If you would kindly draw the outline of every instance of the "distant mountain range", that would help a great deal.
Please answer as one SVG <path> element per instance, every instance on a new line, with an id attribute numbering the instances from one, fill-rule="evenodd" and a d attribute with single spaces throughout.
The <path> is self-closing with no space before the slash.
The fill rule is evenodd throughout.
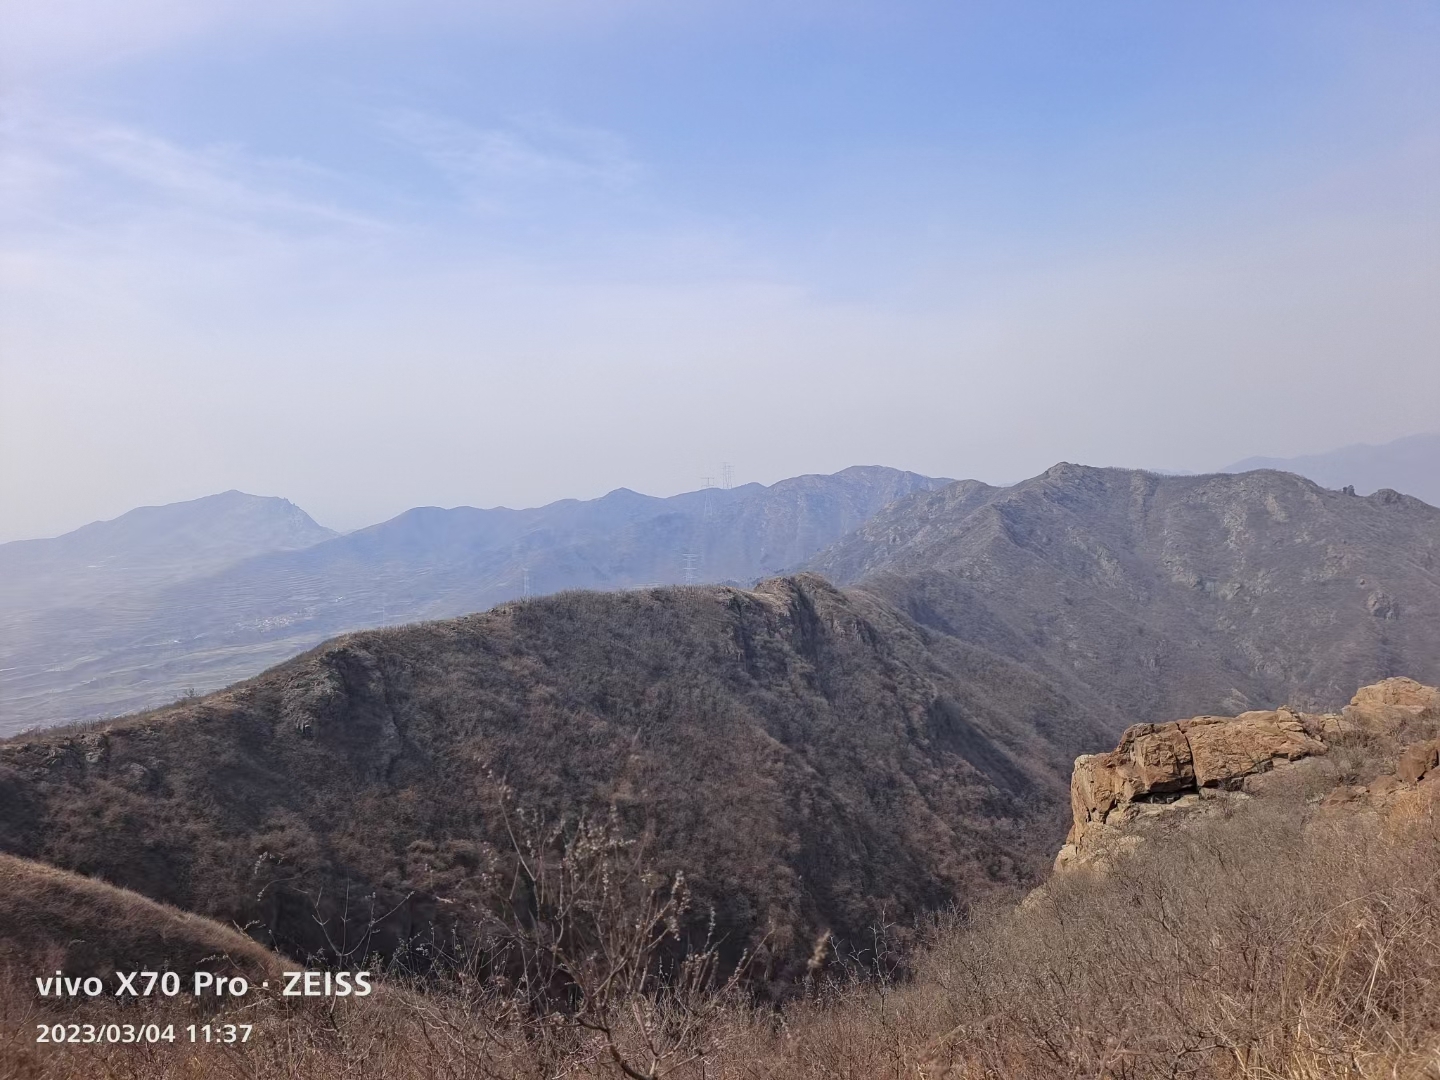
<path id="1" fill-rule="evenodd" d="M 591 501 L 567 500 L 532 509 L 418 508 L 343 537 L 319 526 L 292 503 L 231 492 L 187 503 L 144 508 L 54 539 L 0 544 L 0 732 L 148 707 L 234 682 L 341 632 L 481 611 L 503 600 L 576 588 L 611 590 L 658 584 L 725 582 L 742 585 L 808 564 L 847 583 L 864 576 L 851 565 L 876 527 L 918 507 L 1030 491 L 1035 480 L 1001 489 L 971 481 L 927 502 L 925 497 L 952 482 L 882 467 L 858 467 L 834 474 L 652 498 L 622 488 Z M 1352 484 L 1360 495 L 1391 488 L 1440 504 L 1440 436 L 1431 435 L 1276 462 L 1334 489 Z M 1214 705 L 1232 711 L 1253 697 L 1292 698 L 1298 684 L 1242 686 L 1239 678 Z M 1365 682 L 1376 671 L 1335 672 L 1334 689 Z M 917 574 L 952 569 L 912 552 Z M 1027 585 L 997 578 L 995 603 L 1012 604 L 1006 590 Z M 1237 461 L 1229 473 L 1267 467 L 1275 459 Z M 869 527 L 821 558 L 820 551 L 868 523 Z M 873 514 L 911 496 L 916 500 L 873 522 Z M 947 524 L 952 544 L 976 525 Z M 1192 709 L 1197 698 L 1186 690 L 1172 699 Z M 1091 529 L 1098 523 L 1078 520 L 1066 528 Z M 1125 709 L 1149 707 L 1137 697 Z"/>
<path id="2" fill-rule="evenodd" d="M 42 732 L 0 743 L 0 850 L 49 862 L 237 925 L 298 956 L 358 941 L 383 952 L 484 921 L 488 893 L 512 849 L 496 778 L 546 821 L 585 813 L 624 824 L 666 875 L 682 869 L 697 898 L 695 931 L 703 938 L 711 905 L 726 948 L 754 948 L 781 979 L 801 979 L 821 931 L 862 949 L 883 916 L 902 932 L 924 909 L 974 899 L 997 884 L 1036 884 L 1066 827 L 1070 765 L 1076 754 L 1106 749 L 1128 724 L 1294 704 L 1326 712 L 1344 703 L 1356 686 L 1400 673 L 1440 681 L 1440 509 L 1393 491 L 1351 496 L 1276 470 L 1182 478 L 1063 464 L 1011 488 L 861 473 L 736 496 L 735 519 L 769 523 L 788 552 L 802 506 L 916 486 L 808 559 L 811 570 L 743 589 L 727 586 L 578 591 L 502 604 L 481 614 L 347 634 L 222 692 L 88 728 Z M 255 580 L 322 550 L 359 541 L 347 583 L 415 561 L 404 528 L 389 542 L 350 537 L 241 563 Z M 484 587 L 462 538 L 414 582 L 453 582 L 412 603 L 469 602 L 464 577 Z M 650 535 L 629 493 L 590 507 L 619 535 Z M 635 574 L 656 572 L 659 562 L 614 563 Z"/>
<path id="3" fill-rule="evenodd" d="M 1277 469 L 1302 475 L 1328 488 L 1340 489 L 1352 485 L 1362 496 L 1387 487 L 1416 497 L 1432 505 L 1440 506 L 1440 434 L 1420 434 L 1378 445 L 1356 444 L 1323 453 L 1286 458 L 1251 457 L 1227 466 L 1222 472 L 1237 473 L 1258 469 Z"/>
<path id="4" fill-rule="evenodd" d="M 338 537 L 288 502 L 232 492 L 191 502 L 138 510 L 57 538 L 0 545 L 0 732 L 154 706 L 192 689 L 202 692 L 233 682 L 344 631 L 480 611 L 506 599 L 577 588 L 612 590 L 655 584 L 718 582 L 749 583 L 802 562 L 897 498 L 950 482 L 883 467 L 855 467 L 839 473 L 653 498 L 623 488 L 592 501 L 566 500 L 533 509 L 417 508 L 379 525 Z"/>

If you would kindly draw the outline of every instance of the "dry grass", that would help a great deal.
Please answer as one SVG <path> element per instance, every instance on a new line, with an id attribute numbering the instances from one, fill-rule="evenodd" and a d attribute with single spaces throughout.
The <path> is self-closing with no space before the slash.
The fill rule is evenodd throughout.
<path id="1" fill-rule="evenodd" d="M 247 1048 L 55 1049 L 26 1044 L 35 1007 L 12 980 L 0 1008 L 14 1075 L 41 1077 L 366 1077 L 536 1080 L 565 1077 L 784 1078 L 878 1078 L 1036 1080 L 1064 1077 L 1122 1080 L 1168 1077 L 1292 1080 L 1440 1077 L 1440 834 L 1427 816 L 1398 827 L 1364 814 L 1322 815 L 1304 798 L 1235 799 L 1232 810 L 1157 837 L 1102 875 L 1073 872 L 1022 903 L 932 922 L 903 982 L 873 972 L 864 979 L 833 962 L 812 980 L 804 996 L 779 1009 L 754 1005 L 735 992 L 667 991 L 664 980 L 639 979 L 603 1004 L 604 1024 L 584 1022 L 605 960 L 573 979 L 580 994 L 536 1008 L 536 996 L 502 979 L 452 979 L 442 986 L 393 980 L 380 996 L 335 1007 L 285 1012 L 272 1002 L 253 1007 L 258 1034 Z"/>
<path id="2" fill-rule="evenodd" d="M 245 935 L 207 919 L 156 902 L 135 893 L 33 861 L 0 854 L 0 962 L 34 963 L 44 956 L 50 971 L 60 967 L 69 974 L 107 974 L 116 970 L 144 969 L 161 957 L 175 970 L 206 970 L 218 974 L 242 974 L 258 981 L 280 971 L 280 958 Z"/>

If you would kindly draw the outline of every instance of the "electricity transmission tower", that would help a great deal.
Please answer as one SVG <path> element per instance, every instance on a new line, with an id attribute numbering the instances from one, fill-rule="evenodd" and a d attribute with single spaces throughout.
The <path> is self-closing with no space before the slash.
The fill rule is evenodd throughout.
<path id="1" fill-rule="evenodd" d="M 683 553 L 684 565 L 684 584 L 688 586 L 696 584 L 698 579 L 698 554 L 689 552 Z"/>
<path id="2" fill-rule="evenodd" d="M 711 476 L 702 477 L 702 520 L 709 521 L 713 514 L 713 503 L 712 492 L 715 487 L 715 479 Z"/>

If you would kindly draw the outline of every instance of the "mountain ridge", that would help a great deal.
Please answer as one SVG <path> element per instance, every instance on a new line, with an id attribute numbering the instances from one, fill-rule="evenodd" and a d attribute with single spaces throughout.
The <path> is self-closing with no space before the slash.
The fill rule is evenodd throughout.
<path id="1" fill-rule="evenodd" d="M 340 535 L 322 526 L 289 500 L 271 496 L 257 496 L 233 490 L 172 504 L 138 507 L 112 519 L 94 522 L 56 537 L 12 541 L 0 545 L 0 608 L 13 611 L 73 602 L 79 597 L 98 598 L 129 595 L 162 581 L 176 581 L 205 574 L 263 552 L 301 549 Z"/>
<path id="2" fill-rule="evenodd" d="M 1384 489 L 1401 490 L 1432 505 L 1440 506 L 1440 434 L 1422 433 L 1379 444 L 1354 444 L 1329 451 L 1292 457 L 1250 457 L 1226 466 L 1221 472 L 1236 473 L 1261 469 L 1274 469 L 1296 473 L 1332 489 L 1353 487 L 1362 495 Z"/>
<path id="3" fill-rule="evenodd" d="M 799 563 L 897 496 L 949 482 L 878 466 L 857 466 L 829 476 L 807 475 L 765 485 L 695 491 L 664 499 L 618 489 L 596 500 L 564 500 L 528 510 L 418 507 L 380 524 L 293 550 L 265 551 L 204 573 L 156 583 L 153 575 L 118 601 L 114 592 L 63 594 L 60 603 L 46 607 L 0 602 L 0 732 L 157 705 L 193 688 L 204 691 L 247 677 L 336 634 L 367 627 L 465 614 L 520 595 L 580 587 L 610 589 L 687 581 L 727 581 L 742 585 Z"/>
<path id="4" fill-rule="evenodd" d="M 734 949 L 761 949 L 777 978 L 795 979 L 824 929 L 858 948 L 877 918 L 903 919 L 1006 882 L 1033 882 L 1062 834 L 1066 783 L 1073 754 L 1102 740 L 1045 681 L 982 649 L 930 635 L 881 601 L 804 576 L 769 580 L 753 591 L 716 586 L 559 595 L 508 603 L 484 614 L 347 635 L 225 691 L 149 714 L 0 741 L 0 849 L 105 880 L 221 921 L 250 926 L 265 942 L 302 957 L 358 935 L 385 951 L 485 919 L 487 869 L 506 865 L 509 826 L 496 800 L 502 778 L 529 811 L 547 816 L 613 813 L 647 843 L 663 874 L 683 870 L 701 905 L 714 906 L 717 932 Z M 369 911 L 392 913 L 367 926 Z"/>
<path id="5" fill-rule="evenodd" d="M 1285 473 L 1173 477 L 1063 464 L 1010 489 L 963 481 L 894 501 L 812 561 L 852 587 L 843 590 L 811 572 L 769 580 L 750 590 L 718 585 L 573 592 L 506 602 L 478 615 L 347 634 L 218 694 L 92 727 L 31 735 L 0 743 L 0 849 L 94 875 L 214 918 L 262 928 L 268 943 L 304 956 L 335 935 L 370 934 L 390 948 L 486 913 L 481 879 L 508 857 L 495 783 L 504 782 L 538 815 L 613 814 L 648 842 L 664 873 L 682 870 L 735 948 L 765 946 L 765 962 L 781 980 L 799 978 L 819 932 L 856 942 L 877 919 L 903 917 L 1035 881 L 1060 841 L 1073 757 L 1109 746 L 1124 725 L 1295 703 L 1323 712 L 1341 704 L 1363 670 L 1399 668 L 1429 682 L 1440 651 L 1440 510 L 1393 491 L 1354 497 Z M 360 926 L 336 906 L 353 894 L 395 917 Z"/>
<path id="6" fill-rule="evenodd" d="M 1284 701 L 1316 705 L 1340 699 L 1345 688 L 1407 671 L 1433 682 L 1440 672 L 1440 509 L 1389 490 L 1362 497 L 1329 490 L 1293 474 L 1267 471 L 1180 477 L 1062 463 L 1031 480 L 1002 490 L 970 481 L 900 499 L 806 565 L 837 583 L 872 590 L 932 629 L 981 644 L 1056 679 L 1074 699 L 1094 702 L 1117 732 L 1123 721 L 1169 719 L 1195 707 L 1231 714 Z"/>

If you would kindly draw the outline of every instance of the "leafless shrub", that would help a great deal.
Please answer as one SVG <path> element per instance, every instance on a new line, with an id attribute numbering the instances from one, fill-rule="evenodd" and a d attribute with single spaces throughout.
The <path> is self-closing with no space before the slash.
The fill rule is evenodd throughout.
<path id="1" fill-rule="evenodd" d="M 614 1067 L 633 1080 L 658 1080 L 702 1058 L 715 1014 L 734 998 L 746 966 L 745 959 L 722 980 L 712 925 L 701 943 L 688 942 L 684 922 L 692 903 L 682 872 L 664 880 L 649 867 L 644 840 L 626 837 L 616 815 L 547 825 L 537 816 L 513 810 L 507 790 L 499 800 L 517 858 L 506 900 L 507 929 L 502 948 L 519 967 L 513 990 L 528 1012 L 584 1035 L 597 1036 Z"/>
<path id="2" fill-rule="evenodd" d="M 1329 740 L 1327 757 L 1342 782 L 1350 784 L 1366 784 L 1379 775 L 1385 765 L 1393 761 L 1400 748 L 1400 742 L 1394 738 L 1363 731 L 1344 733 Z"/>

